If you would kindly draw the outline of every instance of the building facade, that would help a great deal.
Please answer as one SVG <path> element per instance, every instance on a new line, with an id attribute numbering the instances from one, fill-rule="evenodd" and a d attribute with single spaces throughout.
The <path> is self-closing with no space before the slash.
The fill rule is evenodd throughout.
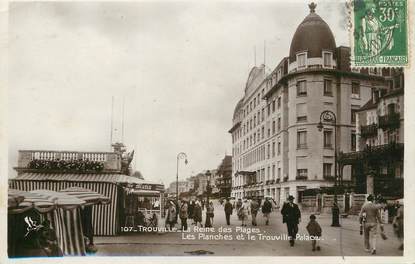
<path id="1" fill-rule="evenodd" d="M 335 173 L 335 146 L 338 152 L 351 152 L 356 145 L 356 112 L 372 98 L 372 90 L 387 84 L 381 73 L 371 71 L 350 69 L 350 48 L 336 45 L 334 37 L 329 27 L 320 16 L 315 13 L 315 4 L 310 4 L 310 13 L 299 25 L 292 39 L 288 56 L 282 59 L 272 72 L 268 72 L 264 65 L 256 66 L 251 70 L 246 83 L 243 97 L 236 105 L 233 117 L 233 126 L 228 132 L 232 134 L 233 152 L 232 168 L 233 167 L 231 196 L 238 198 L 256 196 L 271 196 L 280 206 L 290 194 L 300 203 L 302 194 L 306 189 L 316 189 L 333 186 Z M 317 126 L 320 121 L 322 112 L 327 110 L 333 112 L 336 117 L 336 124 L 323 120 L 324 128 L 320 132 Z M 352 182 L 352 166 L 344 166 L 342 173 L 343 184 Z"/>
<path id="2" fill-rule="evenodd" d="M 387 85 L 372 90 L 372 97 L 357 113 L 357 119 L 356 126 L 357 134 L 356 149 L 354 151 L 340 155 L 339 163 L 343 166 L 351 166 L 355 181 L 355 191 L 359 193 L 369 193 L 383 196 L 390 199 L 403 198 L 404 130 L 404 76 L 403 69 L 399 68 L 393 68 L 391 69 L 373 69 L 372 71 L 381 72 L 385 79 Z"/>
<path id="3" fill-rule="evenodd" d="M 188 184 L 188 182 L 186 181 L 178 181 L 178 188 L 177 188 L 179 195 L 179 197 L 181 193 L 185 193 L 189 191 Z M 176 194 L 176 190 L 177 182 L 175 181 L 173 182 L 171 182 L 168 188 L 167 193 L 172 195 L 175 196 Z"/>
<path id="4" fill-rule="evenodd" d="M 232 156 L 228 155 L 226 155 L 218 167 L 217 172 L 216 186 L 218 190 L 218 196 L 222 198 L 225 198 L 230 197 L 231 193 L 232 181 Z"/>

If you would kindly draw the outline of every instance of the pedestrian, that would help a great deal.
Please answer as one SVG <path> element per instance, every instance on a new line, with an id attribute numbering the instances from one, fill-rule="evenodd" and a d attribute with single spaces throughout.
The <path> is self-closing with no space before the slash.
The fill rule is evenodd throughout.
<path id="1" fill-rule="evenodd" d="M 198 222 L 202 228 L 203 225 L 202 224 L 202 210 L 201 206 L 200 201 L 196 201 L 195 204 L 193 214 L 194 225 L 198 226 Z"/>
<path id="2" fill-rule="evenodd" d="M 159 210 L 160 208 L 160 203 L 158 199 L 156 200 L 155 201 L 153 205 L 153 209 L 155 210 Z"/>
<path id="3" fill-rule="evenodd" d="M 188 208 L 188 219 L 193 219 L 194 203 L 194 201 L 192 200 L 190 200 Z M 191 224 L 194 224 L 194 220 L 193 223 Z"/>
<path id="4" fill-rule="evenodd" d="M 399 250 L 403 250 L 404 246 L 403 242 L 404 238 L 404 210 L 403 206 L 399 206 L 397 210 L 396 215 L 393 221 L 393 225 L 394 231 L 398 238 L 401 244 L 399 247 Z"/>
<path id="5" fill-rule="evenodd" d="M 242 220 L 241 214 L 239 213 L 240 211 L 241 206 L 242 208 L 242 204 L 243 204 L 241 199 L 239 198 L 236 204 L 236 209 L 235 207 L 238 216 L 238 220 Z"/>
<path id="6" fill-rule="evenodd" d="M 169 230 L 170 230 L 174 227 L 177 220 L 176 219 L 176 208 L 175 204 L 171 201 L 169 203 L 167 216 L 166 219 L 166 223 L 167 225 Z"/>
<path id="7" fill-rule="evenodd" d="M 227 225 L 230 225 L 230 215 L 232 215 L 233 209 L 233 207 L 228 198 L 227 198 L 225 203 L 224 208 L 226 219 Z"/>
<path id="8" fill-rule="evenodd" d="M 182 204 L 181 205 L 179 214 L 181 222 L 181 230 L 185 231 L 187 230 L 187 226 L 188 210 L 188 206 L 186 201 L 182 200 Z"/>
<path id="9" fill-rule="evenodd" d="M 293 247 L 295 242 L 296 237 L 298 230 L 298 225 L 301 220 L 301 213 L 297 204 L 294 203 L 294 198 L 291 194 L 288 198 L 288 202 L 284 204 L 281 213 L 283 217 L 283 223 L 286 223 L 287 227 L 288 234 L 290 241 L 290 246 Z"/>
<path id="10" fill-rule="evenodd" d="M 248 217 L 250 213 L 250 206 L 246 198 L 245 197 L 244 201 L 239 209 L 239 214 L 241 218 L 241 226 L 247 226 L 246 223 L 248 219 Z"/>
<path id="11" fill-rule="evenodd" d="M 207 206 L 207 214 L 209 218 L 210 216 L 210 221 L 211 225 L 213 225 L 214 211 L 214 206 L 212 201 L 211 200 Z"/>
<path id="12" fill-rule="evenodd" d="M 336 200 L 335 200 L 332 206 L 332 222 L 331 226 L 336 227 L 340 227 L 339 217 L 340 215 L 340 208 L 339 208 Z"/>
<path id="13" fill-rule="evenodd" d="M 251 212 L 252 224 L 253 226 L 257 226 L 257 222 L 256 217 L 259 210 L 260 206 L 257 200 L 257 199 L 254 198 L 251 202 Z"/>
<path id="14" fill-rule="evenodd" d="M 316 251 L 314 250 L 320 251 L 321 249 L 319 245 L 319 241 L 322 234 L 322 230 L 320 225 L 319 224 L 316 220 L 316 216 L 313 214 L 310 215 L 310 220 L 306 227 L 307 230 L 311 238 L 312 242 L 312 251 Z"/>
<path id="15" fill-rule="evenodd" d="M 264 216 L 264 217 L 266 220 L 266 225 L 269 225 L 269 218 L 270 220 L 269 216 L 272 210 L 272 203 L 270 201 L 269 197 L 266 197 L 266 198 L 263 205 L 262 206 L 262 212 Z"/>
<path id="16" fill-rule="evenodd" d="M 371 252 L 372 256 L 376 254 L 376 246 L 377 230 L 379 223 L 383 229 L 381 221 L 380 213 L 377 206 L 373 202 L 374 198 L 372 194 L 367 197 L 367 202 L 362 207 L 359 216 L 360 221 L 363 223 L 364 239 L 364 246 L 366 252 Z"/>

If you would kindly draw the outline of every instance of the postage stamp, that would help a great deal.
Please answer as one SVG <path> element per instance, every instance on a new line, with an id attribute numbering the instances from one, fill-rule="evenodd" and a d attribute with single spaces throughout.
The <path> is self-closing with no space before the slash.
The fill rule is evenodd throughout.
<path id="1" fill-rule="evenodd" d="M 353 0 L 350 6 L 351 24 L 352 24 L 350 37 L 352 49 L 352 66 L 370 67 L 389 66 L 404 66 L 408 65 L 408 33 L 407 0 L 381 0 L 377 1 L 371 0 Z"/>

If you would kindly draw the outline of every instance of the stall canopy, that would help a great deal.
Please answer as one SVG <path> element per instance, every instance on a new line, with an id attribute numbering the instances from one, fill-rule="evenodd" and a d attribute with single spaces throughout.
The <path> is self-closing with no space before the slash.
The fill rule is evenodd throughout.
<path id="1" fill-rule="evenodd" d="M 106 204 L 110 203 L 110 201 L 109 197 L 107 197 L 97 192 L 81 187 L 77 186 L 73 186 L 62 190 L 59 192 L 62 192 L 68 195 L 73 196 L 86 202 L 85 206 L 87 206 L 97 204 Z"/>
<path id="2" fill-rule="evenodd" d="M 81 210 L 82 226 L 84 235 L 87 237 L 89 242 L 87 246 L 87 251 L 95 252 L 93 240 L 93 234 L 92 209 L 92 205 L 102 204 L 106 204 L 110 203 L 110 199 L 102 194 L 92 191 L 88 189 L 77 186 L 72 187 L 61 190 L 64 193 L 78 198 L 86 202 L 85 206 Z"/>
<path id="3" fill-rule="evenodd" d="M 18 206 L 24 200 L 25 196 L 24 197 L 24 192 L 22 191 L 11 189 L 8 193 L 8 208 L 14 208 Z"/>
<path id="4" fill-rule="evenodd" d="M 40 189 L 45 189 L 55 191 L 60 191 L 74 186 L 91 190 L 104 196 L 109 198 L 111 203 L 97 206 L 92 206 L 92 218 L 94 235 L 115 235 L 119 233 L 120 227 L 123 222 L 121 215 L 123 213 L 124 193 L 129 190 L 138 190 L 163 191 L 165 187 L 161 184 L 156 184 L 137 178 L 120 174 L 104 174 L 56 173 L 22 173 L 15 178 L 9 180 L 10 188 L 26 191 L 30 191 Z"/>
<path id="5" fill-rule="evenodd" d="M 50 221 L 51 227 L 55 230 L 58 244 L 65 255 L 85 255 L 85 246 L 79 208 L 87 202 L 72 196 L 62 193 L 49 190 L 42 190 L 40 189 L 28 192 L 10 189 L 9 190 L 9 198 L 21 200 L 23 196 L 23 201 L 9 208 L 8 212 L 12 215 L 20 214 L 32 208 L 38 212 L 44 214 L 46 218 Z"/>
<path id="6" fill-rule="evenodd" d="M 148 196 L 152 197 L 156 196 L 160 196 L 160 192 L 159 191 L 147 190 L 142 190 L 134 189 L 130 192 L 128 193 L 135 194 L 141 196 Z"/>
<path id="7" fill-rule="evenodd" d="M 33 208 L 42 213 L 48 212 L 56 208 L 59 208 L 67 210 L 77 208 L 82 205 L 86 205 L 86 201 L 82 200 L 77 197 L 69 195 L 63 192 L 58 192 L 47 190 L 34 190 L 29 192 L 13 189 L 8 189 L 8 205 L 9 213 L 21 213 L 29 209 Z"/>

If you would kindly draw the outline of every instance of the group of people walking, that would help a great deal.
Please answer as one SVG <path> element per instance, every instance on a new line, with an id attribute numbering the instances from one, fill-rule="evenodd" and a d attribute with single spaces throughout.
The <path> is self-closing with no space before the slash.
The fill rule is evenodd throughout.
<path id="1" fill-rule="evenodd" d="M 232 204 L 228 198 L 223 205 L 227 225 L 231 225 L 231 216 L 235 210 L 237 217 L 242 226 L 247 226 L 249 221 L 250 215 L 252 226 L 257 226 L 258 222 L 257 218 L 260 211 L 263 215 L 265 225 L 270 225 L 270 215 L 274 208 L 271 198 L 267 197 L 262 204 L 260 199 L 253 198 L 252 200 L 244 199 L 239 199 Z M 366 202 L 362 207 L 359 216 L 361 227 L 361 234 L 364 235 L 364 245 L 365 251 L 376 254 L 376 238 L 379 228 L 382 239 L 387 239 L 384 230 L 382 217 L 380 212 L 382 207 L 379 202 L 375 204 L 373 195 L 369 195 Z M 194 225 L 203 227 L 202 220 L 203 201 L 199 200 L 189 202 L 182 200 L 179 206 L 170 200 L 166 221 L 166 226 L 173 228 L 177 223 L 177 215 L 180 218 L 182 231 L 188 228 L 187 220 L 192 219 Z M 294 197 L 290 195 L 280 211 L 282 216 L 282 222 L 286 224 L 290 247 L 294 246 L 298 231 L 298 226 L 301 221 L 301 212 L 298 205 L 294 203 Z M 308 233 L 312 239 L 311 245 L 313 251 L 321 249 L 319 242 L 322 235 L 322 229 L 315 215 L 311 214 L 308 222 L 306 226 Z M 395 207 L 393 222 L 393 228 L 401 244 L 399 249 L 403 251 L 403 207 L 398 204 Z M 214 206 L 212 200 L 206 207 L 206 217 L 209 217 L 210 222 L 213 226 L 214 210 Z"/>
<path id="2" fill-rule="evenodd" d="M 202 211 L 205 206 L 205 202 L 200 200 L 193 200 L 187 201 L 183 199 L 177 205 L 174 201 L 169 201 L 167 209 L 166 224 L 166 228 L 173 229 L 178 222 L 178 218 L 180 218 L 181 230 L 188 230 L 188 219 L 193 220 L 192 225 L 203 227 L 202 220 Z M 213 225 L 214 212 L 214 208 L 212 200 L 210 203 L 206 205 L 207 215 L 210 219 L 210 220 Z"/>
<path id="3" fill-rule="evenodd" d="M 261 207 L 261 200 L 253 198 L 250 202 L 246 199 L 242 200 L 243 199 L 239 199 L 233 206 L 227 198 L 225 205 L 225 213 L 226 217 L 227 225 L 230 225 L 230 216 L 235 208 L 239 220 L 241 221 L 241 226 L 247 226 L 249 215 L 251 215 L 251 222 L 253 226 L 257 226 L 257 215 L 261 208 L 265 219 L 265 224 L 268 225 L 269 223 L 269 215 L 271 212 L 273 207 L 271 202 L 268 196 Z"/>
<path id="4" fill-rule="evenodd" d="M 370 252 L 374 256 L 376 253 L 377 236 L 379 229 L 382 239 L 387 239 L 387 238 L 384 232 L 384 221 L 381 216 L 381 211 L 384 206 L 385 202 L 379 199 L 376 201 L 374 195 L 368 195 L 366 203 L 362 207 L 359 215 L 359 219 L 361 226 L 361 233 L 364 237 L 364 248 L 366 252 Z M 404 216 L 403 213 L 403 206 L 401 206 L 397 203 L 393 221 L 393 225 L 394 231 L 400 242 L 399 250 L 403 250 L 403 240 L 404 236 L 403 227 L 404 222 L 403 221 Z"/>

